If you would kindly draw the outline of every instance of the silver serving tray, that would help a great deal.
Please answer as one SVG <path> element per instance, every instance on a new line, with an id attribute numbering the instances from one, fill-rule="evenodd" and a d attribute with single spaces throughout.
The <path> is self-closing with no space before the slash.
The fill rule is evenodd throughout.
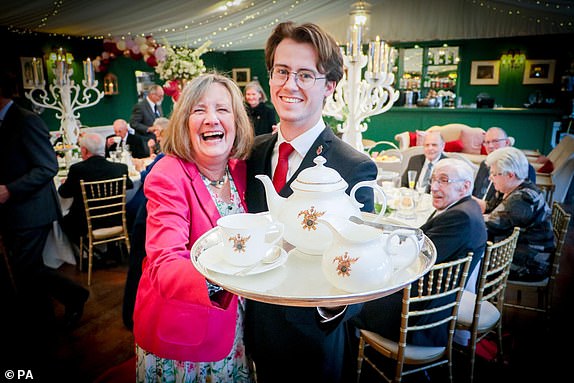
<path id="1" fill-rule="evenodd" d="M 284 247 L 289 253 L 287 261 L 275 269 L 254 275 L 238 276 L 220 273 L 209 270 L 202 262 L 202 255 L 206 249 L 219 244 L 220 236 L 217 227 L 210 230 L 200 237 L 192 247 L 190 254 L 192 263 L 199 272 L 209 281 L 243 297 L 262 302 L 290 306 L 308 307 L 323 306 L 327 307 L 365 302 L 389 295 L 397 291 L 426 274 L 436 261 L 436 248 L 430 239 L 425 235 L 423 248 L 418 257 L 408 268 L 394 274 L 386 283 L 375 289 L 354 293 L 350 293 L 336 288 L 324 277 L 321 267 L 322 256 L 304 254 L 283 240 Z M 375 216 L 371 214 L 362 214 L 365 220 L 373 220 Z"/>

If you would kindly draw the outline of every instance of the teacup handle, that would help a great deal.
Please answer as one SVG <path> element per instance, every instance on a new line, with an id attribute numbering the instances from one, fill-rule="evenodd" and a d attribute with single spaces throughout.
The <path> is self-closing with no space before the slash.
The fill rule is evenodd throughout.
<path id="1" fill-rule="evenodd" d="M 379 193 L 382 198 L 382 205 L 381 210 L 376 219 L 384 218 L 383 217 L 385 213 L 387 204 L 387 200 L 386 196 L 382 187 L 378 185 L 376 180 L 372 180 L 368 181 L 363 181 L 359 182 L 351 189 L 350 196 L 353 202 L 359 209 L 365 205 L 357 201 L 355 195 L 358 189 L 362 187 L 369 187 L 373 189 L 373 191 Z"/>
<path id="2" fill-rule="evenodd" d="M 415 234 L 413 234 L 411 230 L 397 229 L 392 232 L 388 237 L 385 245 L 385 249 L 393 266 L 396 271 L 401 270 L 405 268 L 411 264 L 416 258 L 420 252 L 420 244 Z M 390 245 L 394 237 L 398 237 L 400 242 L 407 240 L 411 241 L 417 251 L 408 254 L 401 252 L 396 253 L 391 251 Z"/>
<path id="3" fill-rule="evenodd" d="M 270 242 L 266 242 L 270 245 L 273 246 L 277 245 L 280 240 L 282 240 L 284 233 L 284 225 L 283 223 L 274 221 L 269 227 L 268 231 L 265 233 L 268 234 L 276 231 L 280 233 L 276 236 L 274 240 Z"/>

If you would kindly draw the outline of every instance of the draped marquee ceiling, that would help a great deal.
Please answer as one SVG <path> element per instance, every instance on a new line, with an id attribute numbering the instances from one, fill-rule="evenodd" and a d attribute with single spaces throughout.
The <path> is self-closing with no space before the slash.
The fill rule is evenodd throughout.
<path id="1" fill-rule="evenodd" d="M 100 38 L 145 36 L 152 35 L 159 42 L 196 47 L 206 40 L 211 40 L 210 48 L 218 51 L 262 49 L 272 28 L 280 21 L 314 22 L 325 28 L 340 42 L 345 42 L 352 0 L 236 0 L 232 1 L 180 0 L 2 0 L 0 4 L 0 25 L 19 33 L 41 32 L 62 35 L 96 37 Z M 370 34 L 392 42 L 468 39 L 564 33 L 574 33 L 574 0 L 370 0 L 371 10 Z"/>

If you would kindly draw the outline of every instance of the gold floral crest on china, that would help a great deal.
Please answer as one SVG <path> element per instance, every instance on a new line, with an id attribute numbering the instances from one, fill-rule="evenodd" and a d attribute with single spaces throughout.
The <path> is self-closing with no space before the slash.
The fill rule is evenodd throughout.
<path id="1" fill-rule="evenodd" d="M 356 262 L 360 258 L 351 258 L 348 254 L 348 252 L 345 252 L 342 256 L 338 256 L 333 259 L 333 263 L 337 263 L 337 274 L 344 277 L 346 276 L 350 276 L 351 269 L 351 265 Z"/>
<path id="2" fill-rule="evenodd" d="M 317 219 L 325 214 L 325 211 L 321 212 L 316 211 L 314 206 L 311 206 L 311 208 L 306 210 L 300 211 L 297 217 L 300 218 L 302 214 L 304 217 L 301 222 L 302 228 L 309 231 L 317 229 Z"/>
<path id="3" fill-rule="evenodd" d="M 244 253 L 246 250 L 246 243 L 251 237 L 252 236 L 243 237 L 242 238 L 240 234 L 238 234 L 234 237 L 232 237 L 228 238 L 228 241 L 233 242 L 233 249 L 235 252 Z"/>
<path id="4" fill-rule="evenodd" d="M 363 205 L 354 197 L 359 188 L 368 187 L 380 193 L 383 207 L 381 215 L 386 207 L 386 199 L 381 188 L 374 179 L 369 181 L 362 181 L 355 184 L 347 195 L 348 184 L 335 169 L 326 165 L 327 159 L 320 155 L 312 159 L 315 165 L 302 170 L 294 181 L 288 185 L 294 193 L 285 198 L 277 193 L 270 178 L 266 175 L 259 174 L 255 177 L 262 182 L 265 189 L 266 202 L 273 221 L 283 223 L 285 228 L 284 237 L 285 241 L 296 247 L 297 251 L 311 255 L 321 255 L 327 247 L 332 238 L 330 230 L 317 222 L 328 214 L 335 214 L 346 220 L 351 216 L 360 216 L 360 209 Z M 317 151 L 325 152 L 325 148 L 319 146 Z"/>

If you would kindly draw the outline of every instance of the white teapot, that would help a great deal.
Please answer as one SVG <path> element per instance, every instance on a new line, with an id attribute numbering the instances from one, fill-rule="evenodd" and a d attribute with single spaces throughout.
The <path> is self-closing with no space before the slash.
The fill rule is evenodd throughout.
<path id="1" fill-rule="evenodd" d="M 322 216 L 328 214 L 347 219 L 352 215 L 360 216 L 360 209 L 363 205 L 356 200 L 355 193 L 360 187 L 371 187 L 382 196 L 382 207 L 380 217 L 384 214 L 386 207 L 386 198 L 382 189 L 375 180 L 358 182 L 352 189 L 349 196 L 345 192 L 348 185 L 336 170 L 325 166 L 326 160 L 323 156 L 317 156 L 314 160 L 316 165 L 301 171 L 296 180 L 292 182 L 291 187 L 293 194 L 287 198 L 281 197 L 276 191 L 269 177 L 265 175 L 255 175 L 263 184 L 265 189 L 267 204 L 273 220 L 284 223 L 284 239 L 303 253 L 314 255 L 322 255 L 332 239 L 331 230 L 317 220 Z"/>
<path id="2" fill-rule="evenodd" d="M 389 281 L 392 275 L 405 269 L 415 261 L 420 251 L 420 245 L 414 231 L 406 229 L 398 229 L 391 232 L 385 232 L 372 227 L 342 221 L 336 217 L 328 217 L 319 221 L 331 230 L 333 235 L 333 240 L 330 245 L 325 251 L 322 258 L 322 271 L 326 279 L 334 286 L 344 291 L 354 293 L 380 289 Z"/>

